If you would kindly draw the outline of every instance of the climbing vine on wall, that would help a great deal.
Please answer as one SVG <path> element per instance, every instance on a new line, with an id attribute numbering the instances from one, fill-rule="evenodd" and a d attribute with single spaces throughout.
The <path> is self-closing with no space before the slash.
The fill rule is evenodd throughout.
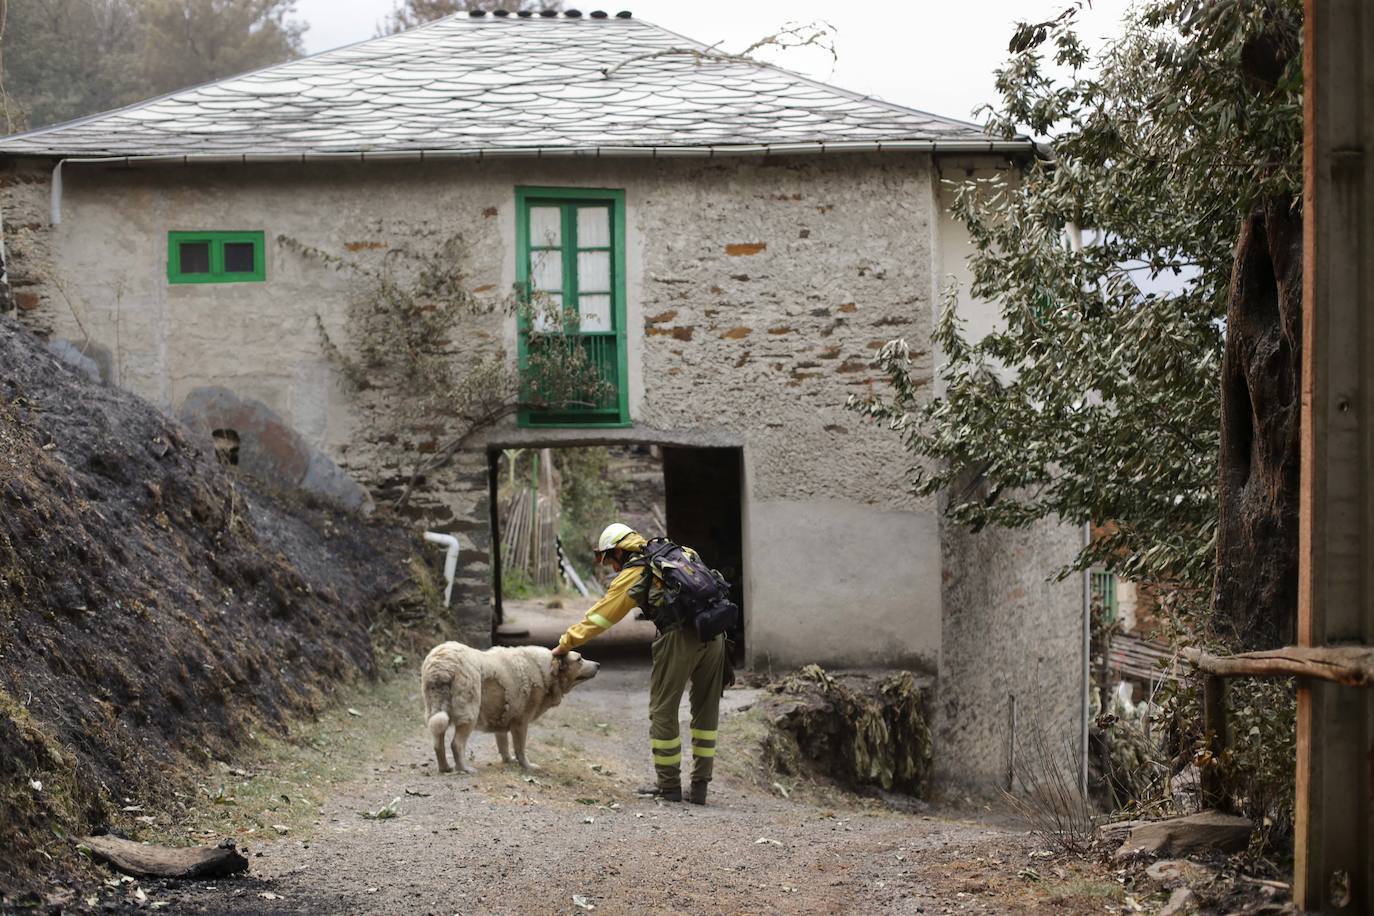
<path id="1" fill-rule="evenodd" d="M 276 237 L 280 247 L 352 277 L 341 333 L 333 333 L 322 315 L 315 314 L 323 353 L 338 367 L 353 394 L 377 402 L 368 421 L 394 434 L 397 441 L 440 432 L 441 441 L 416 460 L 396 504 L 403 505 L 426 475 L 443 467 L 480 431 L 523 409 L 569 409 L 597 402 L 607 385 L 574 332 L 576 318 L 545 296 L 526 294 L 517 288 L 497 297 L 474 291 L 467 250 L 461 237 L 452 236 L 425 247 L 408 243 L 358 257 L 336 254 L 285 235 Z M 517 366 L 504 347 L 503 323 L 512 317 L 520 328 L 551 328 L 531 336 L 523 365 Z"/>

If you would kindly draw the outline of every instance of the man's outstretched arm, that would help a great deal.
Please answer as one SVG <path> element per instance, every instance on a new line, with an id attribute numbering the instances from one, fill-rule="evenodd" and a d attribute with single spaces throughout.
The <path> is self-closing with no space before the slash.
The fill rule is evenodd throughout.
<path id="1" fill-rule="evenodd" d="M 611 583 L 606 593 L 586 614 L 583 620 L 569 627 L 560 638 L 557 647 L 552 651 L 556 657 L 582 645 L 623 619 L 636 605 L 628 592 L 644 573 L 644 566 L 635 566 L 623 569 Z"/>

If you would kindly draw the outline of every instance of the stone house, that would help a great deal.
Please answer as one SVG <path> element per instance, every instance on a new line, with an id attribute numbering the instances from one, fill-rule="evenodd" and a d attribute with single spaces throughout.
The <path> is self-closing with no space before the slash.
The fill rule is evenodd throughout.
<path id="1" fill-rule="evenodd" d="M 931 323 L 945 278 L 964 276 L 968 237 L 947 213 L 944 179 L 1016 171 L 1034 152 L 1029 142 L 988 137 L 979 127 L 845 91 L 769 66 L 716 56 L 702 45 L 629 16 L 560 14 L 455 16 L 418 28 L 0 141 L 0 198 L 12 299 L 23 321 L 118 383 L 217 434 L 232 453 L 289 479 L 346 488 L 340 468 L 379 499 L 395 494 L 417 455 L 436 448 L 447 429 L 388 427 L 394 393 L 351 391 L 323 349 L 320 330 L 343 339 L 351 281 L 284 240 L 347 257 L 382 258 L 390 251 L 460 236 L 474 293 L 496 295 L 524 282 L 574 305 L 615 395 L 579 413 L 520 417 L 489 430 L 428 481 L 412 507 L 418 524 L 459 535 L 464 551 L 455 599 L 468 621 L 491 619 L 494 450 L 513 446 L 643 442 L 663 446 L 669 531 L 736 573 L 743 587 L 746 651 L 752 665 L 908 666 L 937 677 L 937 766 L 953 781 L 989 785 L 1005 779 L 1017 696 L 1024 730 L 1038 722 L 1057 736 L 1078 736 L 1084 719 L 1084 587 L 1045 579 L 1081 543 L 1081 532 L 1058 525 L 1017 533 L 945 530 L 935 501 L 913 497 L 902 484 L 909 461 L 896 436 L 843 409 L 847 397 L 880 384 L 872 359 L 885 340 L 905 336 L 925 377 L 932 378 Z M 499 313 L 471 319 L 451 345 L 457 361 L 520 350 L 517 322 Z M 992 320 L 988 306 L 963 302 L 973 327 Z"/>

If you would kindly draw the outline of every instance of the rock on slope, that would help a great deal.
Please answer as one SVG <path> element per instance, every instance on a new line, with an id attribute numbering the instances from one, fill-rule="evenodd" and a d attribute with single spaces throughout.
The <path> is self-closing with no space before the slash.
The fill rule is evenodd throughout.
<path id="1" fill-rule="evenodd" d="M 408 590 L 412 534 L 266 493 L 217 463 L 211 443 L 196 441 L 184 428 L 130 393 L 94 384 L 61 364 L 31 335 L 0 317 L 0 850 L 0 896 L 11 900 L 71 853 L 60 837 L 107 823 L 115 810 L 131 802 L 175 813 L 179 769 L 230 755 L 253 727 L 285 732 L 292 716 L 313 712 L 336 687 L 375 671 L 368 627 L 379 606 Z"/>

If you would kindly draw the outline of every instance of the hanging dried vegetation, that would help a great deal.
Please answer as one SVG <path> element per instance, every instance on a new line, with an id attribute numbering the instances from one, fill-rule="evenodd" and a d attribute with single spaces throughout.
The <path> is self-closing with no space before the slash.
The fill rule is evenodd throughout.
<path id="1" fill-rule="evenodd" d="M 853 787 L 870 787 L 922 797 L 928 793 L 933 744 L 927 723 L 928 689 L 909 671 L 829 673 L 814 663 L 770 685 L 765 705 L 770 728 L 763 742 L 766 760 L 780 773 L 791 775 L 821 775 Z"/>

